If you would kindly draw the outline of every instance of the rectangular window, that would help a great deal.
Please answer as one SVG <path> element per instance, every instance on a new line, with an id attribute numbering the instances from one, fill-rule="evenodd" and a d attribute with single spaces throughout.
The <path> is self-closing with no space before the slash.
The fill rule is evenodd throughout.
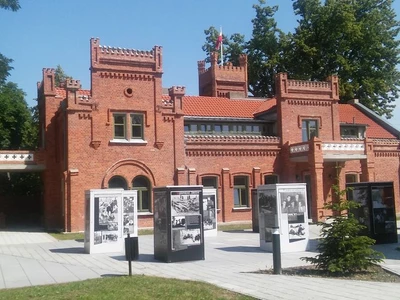
<path id="1" fill-rule="evenodd" d="M 365 127 L 349 126 L 342 126 L 340 127 L 341 135 L 342 137 L 353 138 L 364 138 L 365 134 Z"/>
<path id="2" fill-rule="evenodd" d="M 302 140 L 303 142 L 311 140 L 314 137 L 318 137 L 318 124 L 317 120 L 302 120 Z"/>
<path id="3" fill-rule="evenodd" d="M 234 179 L 234 206 L 237 207 L 247 207 L 249 206 L 248 195 L 248 178 L 245 176 L 235 176 Z"/>
<path id="4" fill-rule="evenodd" d="M 218 133 L 222 131 L 222 126 L 220 125 L 214 125 L 214 132 L 218 132 Z"/>
<path id="5" fill-rule="evenodd" d="M 190 126 L 190 132 L 193 133 L 197 133 L 198 129 L 198 128 L 197 124 L 192 124 L 188 125 Z"/>
<path id="6" fill-rule="evenodd" d="M 115 114 L 113 115 L 114 119 L 114 138 L 117 139 L 126 139 L 126 115 L 124 114 Z"/>
<path id="7" fill-rule="evenodd" d="M 205 133 L 206 132 L 206 128 L 207 128 L 205 124 L 201 124 L 200 127 L 200 132 Z"/>
<path id="8" fill-rule="evenodd" d="M 131 127 L 132 125 L 131 138 L 134 139 L 144 139 L 143 128 L 143 115 L 141 114 L 131 114 Z"/>
<path id="9" fill-rule="evenodd" d="M 276 175 L 267 175 L 265 176 L 264 177 L 264 184 L 274 184 L 278 183 L 278 176 Z"/>
<path id="10" fill-rule="evenodd" d="M 222 132 L 225 133 L 229 133 L 229 125 L 228 124 L 224 124 L 223 126 L 222 124 Z"/>
<path id="11" fill-rule="evenodd" d="M 346 174 L 345 179 L 346 183 L 353 183 L 358 182 L 358 174 Z"/>

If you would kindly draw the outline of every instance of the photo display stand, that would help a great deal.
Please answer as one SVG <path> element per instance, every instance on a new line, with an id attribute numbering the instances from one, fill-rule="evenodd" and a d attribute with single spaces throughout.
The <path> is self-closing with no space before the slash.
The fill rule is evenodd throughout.
<path id="1" fill-rule="evenodd" d="M 295 184 L 271 184 L 258 186 L 257 191 L 257 195 L 259 218 L 260 244 L 260 248 L 265 251 L 272 252 L 273 249 L 272 240 L 273 227 L 279 227 L 280 237 L 280 247 L 282 253 L 289 252 L 306 251 L 309 246 L 309 231 L 307 211 L 307 196 L 305 183 L 297 183 Z"/>
<path id="2" fill-rule="evenodd" d="M 165 187 L 157 187 L 153 189 L 154 201 L 154 255 L 155 259 L 166 262 L 173 262 L 199 260 L 204 260 L 204 240 L 203 217 L 203 186 L 167 186 Z"/>
<path id="3" fill-rule="evenodd" d="M 206 237 L 217 236 L 218 231 L 217 230 L 217 193 L 216 189 L 212 188 L 203 188 L 203 220 L 204 236 Z"/>
<path id="4" fill-rule="evenodd" d="M 137 204 L 137 191 L 133 190 L 113 189 L 93 189 L 85 192 L 85 230 L 84 247 L 86 253 L 103 253 L 120 252 L 124 251 L 125 238 L 129 232 L 131 237 L 138 237 Z"/>
<path id="5" fill-rule="evenodd" d="M 348 188 L 347 195 L 347 200 L 353 200 L 360 204 L 360 207 L 350 210 L 359 221 L 363 225 L 367 228 L 360 234 L 366 235 L 376 240 L 376 244 L 397 243 L 398 241 L 395 204 L 393 182 L 366 182 L 362 183 L 350 183 L 346 184 L 346 188 Z"/>

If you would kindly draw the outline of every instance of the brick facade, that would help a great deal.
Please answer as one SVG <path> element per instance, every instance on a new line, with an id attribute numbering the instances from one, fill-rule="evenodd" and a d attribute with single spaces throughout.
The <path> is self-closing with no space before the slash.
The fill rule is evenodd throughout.
<path id="1" fill-rule="evenodd" d="M 264 183 L 264 175 L 277 175 L 280 182 L 302 182 L 309 180 L 311 191 L 311 215 L 314 221 L 324 218 L 328 213 L 321 206 L 331 198 L 331 186 L 338 175 L 344 187 L 345 174 L 357 174 L 360 181 L 394 181 L 396 202 L 399 208 L 399 143 L 397 130 L 364 113 L 360 105 L 338 104 L 338 78 L 333 76 L 325 82 L 309 82 L 289 80 L 286 74 L 276 74 L 277 96 L 273 99 L 247 99 L 247 58 L 243 55 L 240 59 L 240 66 L 218 66 L 216 55 L 212 55 L 211 66 L 206 70 L 204 61 L 198 62 L 199 84 L 199 96 L 186 96 L 184 87 L 171 87 L 165 95 L 162 86 L 162 47 L 155 46 L 150 52 L 101 46 L 99 39 L 91 39 L 91 91 L 82 90 L 78 80 L 68 80 L 63 88 L 54 86 L 54 69 L 43 69 L 43 81 L 38 84 L 38 100 L 41 126 L 42 150 L 46 168 L 43 174 L 45 227 L 70 231 L 84 230 L 84 191 L 89 189 L 108 188 L 110 180 L 116 176 L 125 180 L 130 189 L 135 178 L 146 178 L 151 186 L 202 184 L 202 178 L 216 178 L 218 191 L 218 222 L 251 220 L 250 190 Z M 268 135 L 212 134 L 191 134 L 185 131 L 185 126 L 190 120 L 212 122 L 257 122 L 262 125 L 264 121 L 275 125 L 276 133 Z M 366 138 L 343 140 L 339 128 L 346 120 L 339 107 L 343 107 L 345 114 L 355 112 L 367 119 L 357 123 L 367 125 Z M 143 116 L 142 139 L 116 139 L 116 114 L 122 116 L 124 132 L 130 136 L 134 131 L 132 115 Z M 247 205 L 234 206 L 234 187 L 237 176 L 247 179 Z M 318 120 L 318 137 L 302 142 L 302 122 L 309 119 Z M 147 213 L 139 214 L 139 227 L 151 227 L 153 223 L 151 210 Z M 378 134 L 368 135 L 372 127 Z M 338 145 L 346 150 L 337 150 Z"/>

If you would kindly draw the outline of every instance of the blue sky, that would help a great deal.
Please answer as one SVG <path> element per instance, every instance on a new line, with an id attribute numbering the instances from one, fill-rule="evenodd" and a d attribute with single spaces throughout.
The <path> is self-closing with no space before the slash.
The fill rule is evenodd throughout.
<path id="1" fill-rule="evenodd" d="M 255 0 L 167 0 L 153 1 L 125 0 L 104 1 L 100 0 L 20 0 L 21 8 L 17 13 L 0 9 L 0 27 L 2 31 L 0 37 L 0 53 L 14 60 L 10 80 L 17 83 L 27 94 L 26 99 L 30 106 L 36 105 L 36 83 L 42 80 L 42 68 L 56 67 L 59 63 L 70 77 L 81 80 L 83 89 L 90 89 L 89 62 L 89 42 L 91 37 L 98 37 L 102 45 L 145 50 L 150 50 L 155 45 L 163 46 L 163 87 L 175 85 L 186 86 L 187 94 L 198 95 L 197 61 L 205 58 L 205 53 L 200 49 L 205 40 L 204 30 L 211 26 L 218 28 L 222 25 L 224 33 L 228 35 L 238 32 L 244 34 L 247 40 L 251 36 L 252 26 L 251 19 L 256 15 L 252 5 L 259 2 Z M 279 10 L 275 16 L 280 29 L 286 32 L 293 31 L 297 21 L 292 8 L 292 0 L 267 0 L 268 5 L 279 5 Z M 400 128 L 400 99 L 390 123 Z M 400 20 L 400 0 L 394 2 L 395 10 Z"/>

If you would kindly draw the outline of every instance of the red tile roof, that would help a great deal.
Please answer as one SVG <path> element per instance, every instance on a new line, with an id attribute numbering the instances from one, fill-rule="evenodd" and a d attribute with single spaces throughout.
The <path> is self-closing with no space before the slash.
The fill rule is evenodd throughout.
<path id="1" fill-rule="evenodd" d="M 241 99 L 234 99 L 214 97 L 196 96 L 184 96 L 183 99 L 184 104 L 183 108 L 185 116 L 214 117 L 221 117 L 244 118 L 254 118 L 254 114 L 262 111 L 266 111 L 276 105 L 276 99 L 261 100 Z"/>
<path id="2" fill-rule="evenodd" d="M 57 87 L 56 88 L 56 96 L 64 99 L 66 96 L 66 92 L 65 88 Z M 78 95 L 83 96 L 91 96 L 91 91 L 89 90 L 78 90 Z"/>
<path id="3" fill-rule="evenodd" d="M 359 124 L 367 124 L 368 126 L 366 132 L 367 138 L 387 138 L 392 139 L 397 137 L 384 128 L 375 121 L 366 115 L 361 111 L 354 105 L 350 104 L 339 104 L 339 118 L 341 123 L 345 123 L 352 124 L 354 123 Z"/>

